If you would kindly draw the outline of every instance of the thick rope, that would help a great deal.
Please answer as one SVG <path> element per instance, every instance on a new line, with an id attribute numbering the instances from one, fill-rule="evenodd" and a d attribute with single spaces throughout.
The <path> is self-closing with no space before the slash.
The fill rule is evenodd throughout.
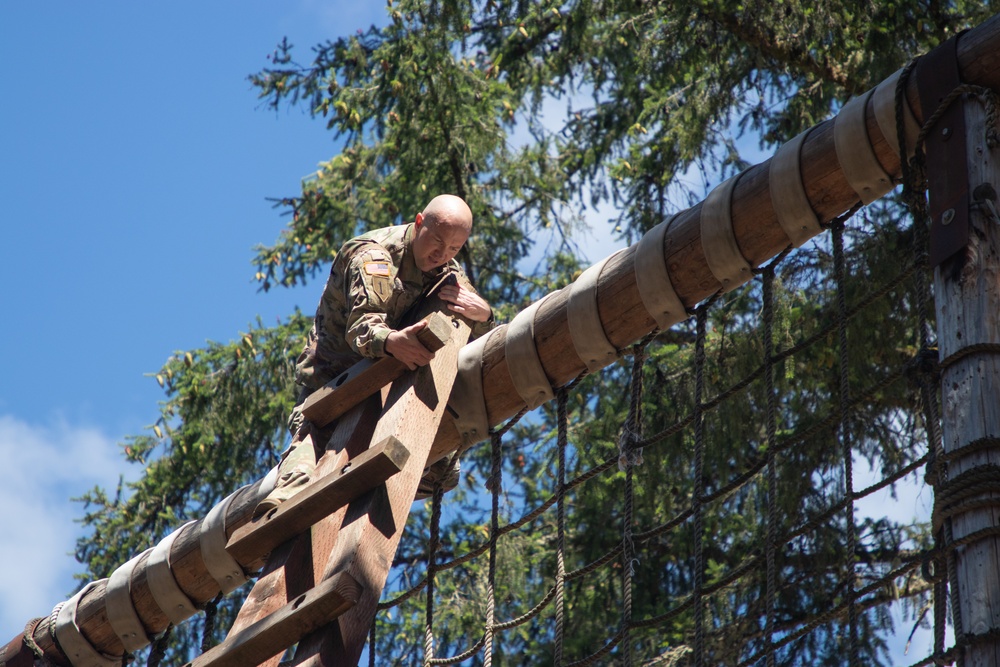
<path id="1" fill-rule="evenodd" d="M 646 356 L 645 342 L 633 346 L 633 360 L 631 378 L 631 396 L 628 415 L 623 427 L 619 443 L 619 469 L 625 471 L 623 525 L 622 534 L 622 573 L 623 603 L 621 624 L 623 665 L 631 665 L 633 661 L 629 632 L 632 619 L 632 586 L 635 566 L 638 561 L 633 540 L 634 504 L 634 481 L 633 470 L 634 466 L 643 464 L 641 450 L 635 447 L 635 443 L 641 439 L 643 372 Z"/>
<path id="2" fill-rule="evenodd" d="M 854 586 L 857 537 L 856 533 L 853 476 L 853 452 L 851 430 L 848 421 L 848 409 L 850 405 L 849 354 L 847 326 L 846 271 L 844 252 L 844 223 L 833 226 L 832 232 L 835 276 L 838 313 L 839 397 L 840 415 L 840 426 L 844 472 L 845 524 L 846 534 L 845 579 L 844 584 L 848 606 L 849 658 L 851 666 L 859 664 L 858 623 Z"/>
<path id="3" fill-rule="evenodd" d="M 369 667 L 375 667 L 376 663 L 375 654 L 376 656 L 376 642 L 377 620 L 377 616 L 373 618 L 369 633 L 368 643 L 369 645 Z"/>
<path id="4" fill-rule="evenodd" d="M 438 549 L 440 545 L 440 524 L 442 504 L 444 491 L 442 479 L 435 484 L 432 500 L 432 509 L 430 525 L 430 537 L 428 541 L 427 556 L 427 583 L 426 590 L 424 654 L 423 664 L 427 667 L 434 656 L 434 636 L 433 631 L 435 578 L 436 570 L 435 566 Z M 450 461 L 449 470 L 456 464 L 457 452 Z"/>
<path id="5" fill-rule="evenodd" d="M 204 608 L 205 614 L 204 624 L 201 645 L 201 652 L 204 653 L 211 649 L 214 644 L 213 638 L 217 617 L 218 606 L 224 594 L 221 591 L 216 597 L 206 603 Z"/>
<path id="6" fill-rule="evenodd" d="M 767 458 L 766 487 L 767 514 L 765 593 L 765 654 L 767 667 L 775 667 L 775 653 L 773 647 L 775 619 L 777 528 L 778 515 L 777 504 L 777 481 L 775 448 L 777 444 L 776 430 L 777 414 L 773 359 L 774 349 L 773 331 L 774 303 L 773 291 L 774 269 L 771 265 L 763 275 L 762 286 L 764 337 L 765 385 L 767 411 L 766 416 L 766 434 Z"/>
<path id="7" fill-rule="evenodd" d="M 41 617 L 30 620 L 26 625 L 23 634 L 23 641 L 25 645 L 31 652 L 35 658 L 35 662 L 39 664 L 43 667 L 49 667 L 53 664 L 34 640 L 34 634 L 38 626 L 43 622 L 47 621 L 47 617 Z"/>
<path id="8" fill-rule="evenodd" d="M 566 453 L 568 441 L 568 418 L 567 414 L 568 392 L 561 386 L 557 391 L 557 444 L 558 452 L 557 475 L 557 509 L 556 582 L 555 605 L 556 627 L 553 665 L 560 667 L 563 663 L 565 632 L 565 528 L 566 514 L 565 503 Z"/>
<path id="9" fill-rule="evenodd" d="M 696 376 L 695 399 L 695 431 L 693 485 L 693 530 L 694 552 L 693 574 L 694 636 L 693 664 L 697 667 L 704 667 L 705 663 L 705 618 L 703 591 L 704 582 L 703 497 L 705 492 L 704 475 L 704 428 L 705 414 L 701 406 L 704 394 L 706 357 L 705 347 L 708 309 L 714 298 L 697 308 L 696 327 L 695 369 Z"/>
<path id="10" fill-rule="evenodd" d="M 169 643 L 174 625 L 168 625 L 164 632 L 159 635 L 152 644 L 150 651 L 147 658 L 147 667 L 158 667 L 165 656 Z"/>
<path id="11" fill-rule="evenodd" d="M 495 599 L 496 564 L 497 558 L 497 542 L 499 530 L 499 498 L 502 481 L 502 433 L 493 431 L 491 435 L 491 445 L 492 451 L 491 464 L 491 476 L 486 486 L 491 490 L 492 507 L 491 512 L 491 527 L 489 543 L 489 560 L 487 590 L 487 602 L 484 649 L 484 667 L 492 667 L 494 647 Z"/>

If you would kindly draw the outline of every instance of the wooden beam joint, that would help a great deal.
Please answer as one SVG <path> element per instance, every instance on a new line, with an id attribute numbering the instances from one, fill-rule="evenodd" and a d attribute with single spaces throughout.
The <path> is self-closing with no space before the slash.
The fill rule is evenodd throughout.
<path id="1" fill-rule="evenodd" d="M 362 587 L 348 573 L 339 573 L 298 596 L 270 615 L 229 637 L 222 643 L 206 652 L 193 661 L 186 663 L 185 667 L 245 667 L 249 665 L 257 665 L 284 651 L 310 633 L 333 621 L 356 604 L 362 594 Z"/>
<path id="2" fill-rule="evenodd" d="M 270 512 L 238 529 L 229 540 L 226 549 L 237 561 L 244 564 L 256 562 L 276 547 L 302 533 L 320 520 L 380 485 L 402 469 L 410 455 L 408 450 L 396 437 L 390 436 L 350 460 L 343 468 L 315 480 Z"/>
<path id="3" fill-rule="evenodd" d="M 314 392 L 303 402 L 302 413 L 310 421 L 322 428 L 401 376 L 407 369 L 406 365 L 390 355 L 377 360 L 363 359 L 319 389 Z M 428 325 L 416 335 L 421 342 L 430 352 L 438 352 L 449 339 L 453 328 L 452 319 L 438 312 L 434 312 L 424 319 Z"/>

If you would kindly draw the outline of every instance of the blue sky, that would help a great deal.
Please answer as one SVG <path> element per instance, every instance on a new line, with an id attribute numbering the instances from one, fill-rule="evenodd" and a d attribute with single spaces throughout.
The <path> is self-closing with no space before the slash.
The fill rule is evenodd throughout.
<path id="1" fill-rule="evenodd" d="M 253 245 L 273 242 L 285 222 L 266 198 L 296 193 L 301 180 L 337 151 L 323 123 L 298 110 L 275 113 L 262 108 L 246 77 L 267 65 L 267 56 L 284 36 L 296 45 L 300 60 L 308 59 L 312 45 L 382 20 L 385 3 L 306 0 L 142 3 L 120 1 L 27 3 L 9 0 L 0 5 L 2 168 L 0 199 L 2 204 L 0 377 L 0 451 L 6 472 L 0 499 L 0 643 L 18 635 L 29 618 L 44 615 L 73 591 L 79 566 L 71 556 L 82 508 L 68 499 L 96 485 L 113 487 L 120 474 L 135 476 L 120 456 L 118 442 L 154 422 L 162 393 L 152 376 L 172 353 L 234 338 L 259 316 L 268 324 L 298 308 L 312 312 L 320 286 L 258 293 L 253 278 Z M 901 513 L 931 502 L 928 490 L 916 486 L 902 493 Z M 594 261 L 622 243 L 600 238 Z M 887 498 L 874 501 L 884 513 Z"/>
<path id="2" fill-rule="evenodd" d="M 0 377 L 0 446 L 6 478 L 0 492 L 0 604 L 0 643 L 19 633 L 28 619 L 46 614 L 72 591 L 79 566 L 69 554 L 79 530 L 72 520 L 82 508 L 68 499 L 97 484 L 113 486 L 125 468 L 117 443 L 153 423 L 163 394 L 152 376 L 173 352 L 234 338 L 260 315 L 268 324 L 300 307 L 308 313 L 315 307 L 319 287 L 258 293 L 253 278 L 253 245 L 274 242 L 285 221 L 266 198 L 297 193 L 301 179 L 336 152 L 330 133 L 301 110 L 274 112 L 262 108 L 246 77 L 269 63 L 266 58 L 285 35 L 307 62 L 313 45 L 383 19 L 384 2 L 252 1 L 141 3 L 113 0 L 91 3 L 61 1 L 0 3 L 2 170 L 0 197 L 2 203 Z"/>

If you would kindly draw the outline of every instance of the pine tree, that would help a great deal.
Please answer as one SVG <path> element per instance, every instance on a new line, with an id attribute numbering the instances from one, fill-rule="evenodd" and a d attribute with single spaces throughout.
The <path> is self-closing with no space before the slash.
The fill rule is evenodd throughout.
<path id="1" fill-rule="evenodd" d="M 361 231 L 408 221 L 437 192 L 464 196 L 475 215 L 475 233 L 458 259 L 503 321 L 543 294 L 568 283 L 588 261 L 579 250 L 587 224 L 606 225 L 625 243 L 704 196 L 706 188 L 747 166 L 747 147 L 768 150 L 834 113 L 846 99 L 873 86 L 911 58 L 994 11 L 984 3 L 896 0 L 879 3 L 703 0 L 697 2 L 573 1 L 567 3 L 389 0 L 386 24 L 317 45 L 309 63 L 287 41 L 279 44 L 266 67 L 249 78 L 269 107 L 305 106 L 344 146 L 295 194 L 277 199 L 289 220 L 272 246 L 256 248 L 256 275 L 262 290 L 311 283 L 317 290 L 341 243 Z M 127 439 L 124 456 L 146 468 L 141 480 L 113 494 L 97 488 L 83 498 L 87 511 L 77 553 L 87 579 L 106 576 L 119 564 L 273 466 L 288 437 L 284 425 L 296 395 L 291 371 L 311 319 L 296 312 L 275 328 L 259 324 L 228 342 L 176 354 L 156 376 L 167 396 L 152 432 Z M 630 370 L 625 362 L 581 382 L 569 401 L 574 432 L 571 476 L 611 456 L 629 405 L 614 387 L 626 386 Z M 760 364 L 759 289 L 749 285 L 712 312 L 709 328 L 709 391 L 721 391 Z M 693 327 L 689 322 L 653 339 L 645 375 L 645 431 L 658 432 L 691 411 Z M 828 247 L 818 242 L 776 286 L 782 313 L 779 332 L 788 347 L 832 321 L 835 294 L 821 279 L 831 262 Z M 645 453 L 646 463 L 636 471 L 637 523 L 653 526 L 692 495 L 690 434 L 684 432 Z M 919 415 L 903 388 L 857 415 L 858 450 L 892 471 L 920 456 Z M 795 449 L 794 464 L 780 480 L 780 502 L 789 527 L 822 510 L 834 491 L 835 433 L 825 433 Z M 513 505 L 530 506 L 551 493 L 553 407 L 547 406 L 508 435 L 506 473 L 519 490 Z M 841 566 L 846 522 L 841 519 L 782 557 L 812 560 L 780 603 L 786 623 L 833 604 L 826 581 Z M 712 416 L 706 427 L 732 448 L 712 450 L 705 464 L 716 486 L 761 455 L 762 434 L 755 419 L 765 400 L 756 386 Z M 550 519 L 541 519 L 509 542 L 499 577 L 508 612 L 545 591 L 553 557 Z M 850 236 L 851 247 L 860 254 L 854 296 L 895 269 L 910 232 L 898 205 L 888 202 L 867 210 L 870 224 Z M 834 392 L 836 369 L 817 351 L 781 367 L 781 429 L 807 426 Z M 462 650 L 481 629 L 483 565 L 469 564 L 441 583 L 439 651 Z M 756 486 L 711 509 L 705 520 L 721 547 L 709 555 L 713 567 L 731 569 L 759 546 L 761 511 Z M 855 331 L 869 331 L 883 358 L 858 360 L 849 372 L 859 382 L 913 353 L 912 296 L 901 290 L 893 307 L 866 311 L 851 321 Z M 577 528 L 570 540 L 576 567 L 605 552 L 620 536 L 611 479 L 573 498 Z M 480 542 L 489 519 L 481 499 L 490 453 L 479 446 L 464 459 L 465 480 L 448 501 L 459 507 L 441 529 L 453 552 Z M 615 580 L 574 584 L 572 620 L 579 625 L 566 654 L 583 657 L 616 631 Z M 661 586 L 636 591 L 636 615 L 652 615 L 688 584 L 682 575 L 692 543 L 646 544 L 640 569 L 665 573 Z M 405 665 L 421 654 L 422 626 L 407 610 L 389 620 L 380 649 Z M 905 544 L 929 539 L 886 521 L 857 527 L 873 560 L 886 563 Z M 542 664 L 551 659 L 551 626 L 543 632 L 506 635 L 498 647 L 505 664 Z M 414 564 L 424 563 L 428 508 L 416 507 L 399 552 L 393 587 L 406 587 Z M 819 633 L 782 658 L 783 664 L 843 664 L 847 660 L 837 637 Z M 728 626 L 758 619 L 759 579 L 749 578 L 713 614 Z M 656 639 L 637 639 L 636 653 L 649 660 L 684 640 L 692 619 L 683 615 Z M 873 612 L 863 617 L 864 658 L 877 662 L 890 621 Z M 177 632 L 174 658 L 179 665 L 198 640 L 194 626 Z M 718 662 L 729 659 L 724 635 L 715 645 Z M 234 615 L 232 599 L 222 606 L 223 620 Z"/>

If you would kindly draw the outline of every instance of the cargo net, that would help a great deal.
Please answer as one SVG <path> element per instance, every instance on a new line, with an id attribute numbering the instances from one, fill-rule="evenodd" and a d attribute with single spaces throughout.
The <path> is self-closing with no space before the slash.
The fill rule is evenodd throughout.
<path id="1" fill-rule="evenodd" d="M 413 515 L 372 630 L 368 651 L 371 664 L 742 665 L 887 664 L 888 643 L 922 628 L 921 655 L 908 654 L 915 666 L 947 662 L 955 647 L 946 647 L 949 548 L 945 548 L 947 519 L 897 520 L 878 514 L 880 504 L 905 484 L 928 500 L 944 461 L 939 430 L 938 375 L 924 225 L 911 226 L 901 207 L 888 201 L 837 221 L 805 248 L 786 252 L 758 270 L 750 284 L 697 305 L 688 321 L 628 348 L 618 363 L 557 390 L 556 400 L 491 432 L 491 446 L 473 449 L 463 457 L 465 485 L 445 498 L 441 492 Z"/>

